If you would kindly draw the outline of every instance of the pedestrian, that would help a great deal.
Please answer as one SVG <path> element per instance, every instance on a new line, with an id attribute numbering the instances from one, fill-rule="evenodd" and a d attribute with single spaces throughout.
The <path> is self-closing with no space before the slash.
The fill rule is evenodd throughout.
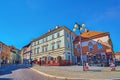
<path id="1" fill-rule="evenodd" d="M 86 61 L 83 61 L 83 67 L 84 69 L 86 65 Z"/>
<path id="2" fill-rule="evenodd" d="M 113 59 L 111 57 L 109 60 L 109 67 L 113 61 Z"/>
<path id="3" fill-rule="evenodd" d="M 30 62 L 31 66 L 33 66 L 33 61 Z"/>

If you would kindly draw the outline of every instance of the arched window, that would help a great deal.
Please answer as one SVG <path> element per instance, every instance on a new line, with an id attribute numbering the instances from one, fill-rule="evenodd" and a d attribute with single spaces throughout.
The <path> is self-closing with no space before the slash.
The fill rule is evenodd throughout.
<path id="1" fill-rule="evenodd" d="M 102 48 L 102 44 L 100 43 L 98 43 L 98 50 L 101 50 Z"/>
<path id="2" fill-rule="evenodd" d="M 97 41 L 98 50 L 101 50 L 102 48 L 102 43 L 101 45 L 102 41 L 100 40 Z"/>
<path id="3" fill-rule="evenodd" d="M 90 42 L 89 41 L 88 46 L 90 51 L 94 50 L 93 49 L 93 44 Z"/>

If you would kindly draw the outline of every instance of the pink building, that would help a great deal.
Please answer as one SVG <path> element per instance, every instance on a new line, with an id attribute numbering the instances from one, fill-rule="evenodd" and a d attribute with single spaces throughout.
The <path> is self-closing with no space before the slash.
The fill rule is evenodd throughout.
<path id="1" fill-rule="evenodd" d="M 75 40 L 74 41 L 74 54 L 76 59 L 76 63 L 80 63 L 79 62 L 81 63 L 81 50 L 79 42 L 80 44 L 80 37 L 82 37 L 82 44 L 81 42 L 82 46 L 81 46 L 82 48 L 82 60 L 84 61 L 88 61 L 90 65 L 97 65 L 95 64 L 99 65 L 103 65 L 101 64 L 104 63 L 107 65 L 109 59 L 112 58 L 114 53 L 113 54 L 113 49 L 111 40 L 110 35 L 109 33 L 101 32 L 87 31 L 83 33 L 82 32 L 81 36 L 77 36 Z"/>

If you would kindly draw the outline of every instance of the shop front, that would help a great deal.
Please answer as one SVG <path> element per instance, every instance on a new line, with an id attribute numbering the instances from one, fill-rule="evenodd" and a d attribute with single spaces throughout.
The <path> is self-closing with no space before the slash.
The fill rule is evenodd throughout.
<path id="1" fill-rule="evenodd" d="M 90 66 L 107 66 L 107 61 L 108 63 L 106 53 L 99 53 L 93 54 L 91 53 L 87 55 L 87 61 Z"/>

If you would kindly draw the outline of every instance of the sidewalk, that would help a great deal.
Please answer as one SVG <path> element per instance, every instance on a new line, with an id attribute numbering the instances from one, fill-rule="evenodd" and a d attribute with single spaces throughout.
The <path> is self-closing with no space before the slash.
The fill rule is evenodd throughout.
<path id="1" fill-rule="evenodd" d="M 31 68 L 33 69 L 33 70 L 38 72 L 43 75 L 50 77 L 54 77 L 60 79 L 73 80 L 77 79 L 76 80 L 84 79 L 84 80 L 88 79 L 92 80 L 90 79 L 94 80 L 93 79 L 97 80 L 95 79 L 99 80 L 97 79 L 101 80 L 105 79 L 109 80 L 114 79 L 120 79 L 120 66 L 115 68 L 118 70 L 114 71 L 110 71 L 110 67 L 89 67 L 90 71 L 82 71 L 82 66 L 35 66 Z"/>
<path id="2" fill-rule="evenodd" d="M 0 68 L 0 71 L 2 71 L 7 67 L 11 65 L 12 64 L 2 64 Z"/>

